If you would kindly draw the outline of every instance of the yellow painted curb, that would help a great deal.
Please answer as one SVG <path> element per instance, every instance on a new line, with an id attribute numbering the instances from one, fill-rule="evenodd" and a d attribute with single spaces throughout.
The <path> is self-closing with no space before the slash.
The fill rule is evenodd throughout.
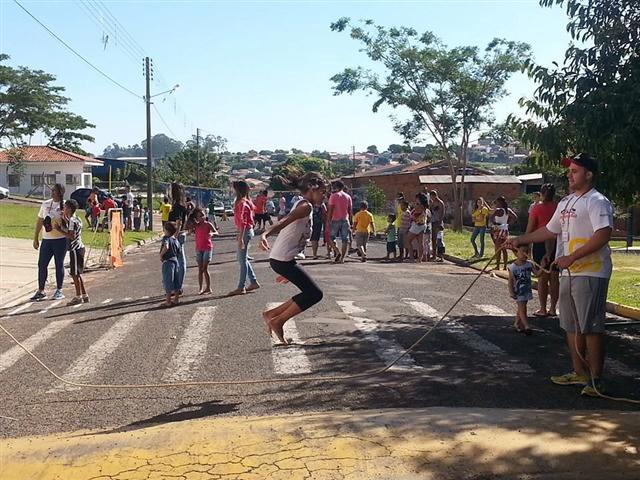
<path id="1" fill-rule="evenodd" d="M 637 438 L 640 431 L 640 417 L 634 412 L 576 412 L 492 409 L 425 408 L 301 414 L 272 417 L 230 417 L 187 421 L 125 431 L 90 431 L 6 440 L 0 443 L 0 477 L 4 480 L 122 480 L 179 478 L 186 480 L 209 479 L 308 479 L 317 480 L 340 479 L 442 479 L 510 477 L 561 478 L 635 478 L 640 466 Z"/>

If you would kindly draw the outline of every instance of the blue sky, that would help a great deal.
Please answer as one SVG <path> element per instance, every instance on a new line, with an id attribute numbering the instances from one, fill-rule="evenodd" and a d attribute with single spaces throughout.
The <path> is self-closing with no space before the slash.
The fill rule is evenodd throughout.
<path id="1" fill-rule="evenodd" d="M 435 32 L 447 45 L 486 45 L 494 36 L 531 43 L 536 61 L 545 64 L 561 60 L 570 39 L 565 30 L 566 18 L 561 8 L 541 8 L 536 0 L 510 1 L 401 1 L 112 1 L 101 1 L 155 62 L 156 80 L 152 85 L 152 94 L 178 84 L 182 85 L 173 96 L 155 98 L 155 103 L 171 132 L 153 111 L 152 129 L 185 141 L 197 128 L 227 137 L 230 150 L 297 148 L 348 152 L 354 144 L 359 151 L 374 143 L 382 148 L 402 140 L 393 130 L 388 108 L 372 114 L 373 98 L 361 93 L 350 96 L 332 96 L 330 77 L 348 66 L 367 65 L 365 57 L 347 34 L 331 32 L 328 25 L 343 15 L 354 19 L 369 18 L 384 25 L 403 25 Z M 97 140 L 84 148 L 98 154 L 110 143 L 137 144 L 145 137 L 144 103 L 107 81 L 58 43 L 11 0 L 0 0 L 0 50 L 11 56 L 10 64 L 45 70 L 57 76 L 57 83 L 66 87 L 71 110 L 84 116 L 97 127 L 90 132 Z M 127 54 L 122 32 L 103 46 L 102 35 L 115 23 L 90 0 L 50 1 L 22 1 L 23 5 L 66 42 L 110 76 L 133 91 L 143 94 L 142 60 L 135 51 Z M 510 95 L 496 105 L 495 114 L 499 120 L 518 110 L 517 99 L 531 94 L 533 85 L 523 74 L 516 74 L 507 85 Z"/>

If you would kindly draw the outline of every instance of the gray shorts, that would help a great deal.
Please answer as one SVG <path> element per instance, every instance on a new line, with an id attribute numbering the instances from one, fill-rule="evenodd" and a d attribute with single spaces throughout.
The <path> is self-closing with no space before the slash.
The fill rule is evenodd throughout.
<path id="1" fill-rule="evenodd" d="M 361 247 L 366 248 L 368 240 L 369 240 L 369 233 L 361 232 L 356 232 L 355 235 L 356 247 Z"/>
<path id="2" fill-rule="evenodd" d="M 568 275 L 563 275 L 560 279 L 559 302 L 560 326 L 567 332 L 575 332 L 576 323 L 579 324 L 579 332 L 583 334 L 605 332 L 606 302 L 608 290 L 609 279 L 585 276 L 575 276 L 570 279 Z"/>

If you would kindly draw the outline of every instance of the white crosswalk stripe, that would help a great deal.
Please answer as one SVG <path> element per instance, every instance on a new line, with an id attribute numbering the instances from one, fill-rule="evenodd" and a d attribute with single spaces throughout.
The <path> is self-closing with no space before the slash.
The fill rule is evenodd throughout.
<path id="1" fill-rule="evenodd" d="M 512 357 L 499 347 L 478 334 L 469 327 L 460 322 L 447 318 L 440 324 L 439 329 L 454 337 L 458 341 L 473 350 L 477 351 L 490 360 L 495 368 L 500 370 L 521 373 L 533 373 L 534 371 L 529 365 L 518 360 Z M 405 302 L 421 315 L 434 319 L 438 319 L 440 315 L 434 308 L 425 303 L 417 301 L 407 301 Z"/>
<path id="2" fill-rule="evenodd" d="M 36 348 L 52 337 L 74 321 L 73 319 L 57 321 L 52 322 L 30 337 L 21 342 L 27 349 L 32 350 Z M 12 366 L 21 358 L 28 354 L 20 346 L 16 345 L 0 355 L 0 372 L 4 371 Z"/>
<path id="3" fill-rule="evenodd" d="M 187 381 L 193 379 L 197 372 L 200 364 L 205 357 L 208 340 L 217 307 L 215 306 L 197 308 L 182 336 L 168 365 L 162 378 L 163 382 L 172 382 Z"/>
<path id="4" fill-rule="evenodd" d="M 66 380 L 78 382 L 88 382 L 92 380 L 99 369 L 104 364 L 106 360 L 130 334 L 141 321 L 148 312 L 135 312 L 126 314 L 119 320 L 81 355 L 64 373 L 62 377 Z M 75 390 L 79 387 L 74 387 L 58 382 L 48 393 L 62 391 Z"/>
<path id="5" fill-rule="evenodd" d="M 363 333 L 366 340 L 372 343 L 376 346 L 375 351 L 377 356 L 386 364 L 390 363 L 403 353 L 404 349 L 401 345 L 394 341 L 380 337 L 378 333 L 379 324 L 374 320 L 354 314 L 366 313 L 365 309 L 355 306 L 353 301 L 337 301 L 337 303 L 345 314 L 352 320 L 357 328 Z M 395 371 L 402 371 L 419 370 L 423 368 L 417 365 L 411 355 L 406 355 L 395 364 L 390 370 Z"/>
<path id="6" fill-rule="evenodd" d="M 39 314 L 44 314 L 48 312 L 51 309 L 57 306 L 62 303 L 62 300 L 58 300 L 51 303 L 46 307 L 39 311 Z"/>
<path id="7" fill-rule="evenodd" d="M 101 302 L 102 305 L 107 304 L 113 301 L 111 300 L 113 299 L 108 298 L 110 299 L 106 299 Z"/>
<path id="8" fill-rule="evenodd" d="M 312 372 L 310 362 L 303 347 L 300 345 L 301 340 L 295 320 L 291 319 L 285 323 L 284 328 L 285 338 L 291 341 L 294 344 L 287 346 L 275 346 L 280 344 L 273 337 L 271 338 L 272 346 L 272 357 L 274 372 L 279 375 L 298 375 Z M 282 304 L 280 303 L 268 303 L 266 309 L 270 310 Z"/>
<path id="9" fill-rule="evenodd" d="M 501 308 L 494 305 L 488 304 L 476 304 L 474 306 L 483 312 L 490 315 L 505 316 L 510 316 L 510 314 Z"/>
<path id="10" fill-rule="evenodd" d="M 33 305 L 33 302 L 29 302 L 16 308 L 7 314 L 7 316 L 9 316 L 14 315 L 23 311 L 27 309 L 32 305 Z"/>

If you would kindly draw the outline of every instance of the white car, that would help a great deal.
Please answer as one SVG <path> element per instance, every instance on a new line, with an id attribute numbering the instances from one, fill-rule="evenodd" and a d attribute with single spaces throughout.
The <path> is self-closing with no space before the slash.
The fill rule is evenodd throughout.
<path id="1" fill-rule="evenodd" d="M 0 186 L 0 199 L 8 198 L 9 196 L 9 189 Z"/>

